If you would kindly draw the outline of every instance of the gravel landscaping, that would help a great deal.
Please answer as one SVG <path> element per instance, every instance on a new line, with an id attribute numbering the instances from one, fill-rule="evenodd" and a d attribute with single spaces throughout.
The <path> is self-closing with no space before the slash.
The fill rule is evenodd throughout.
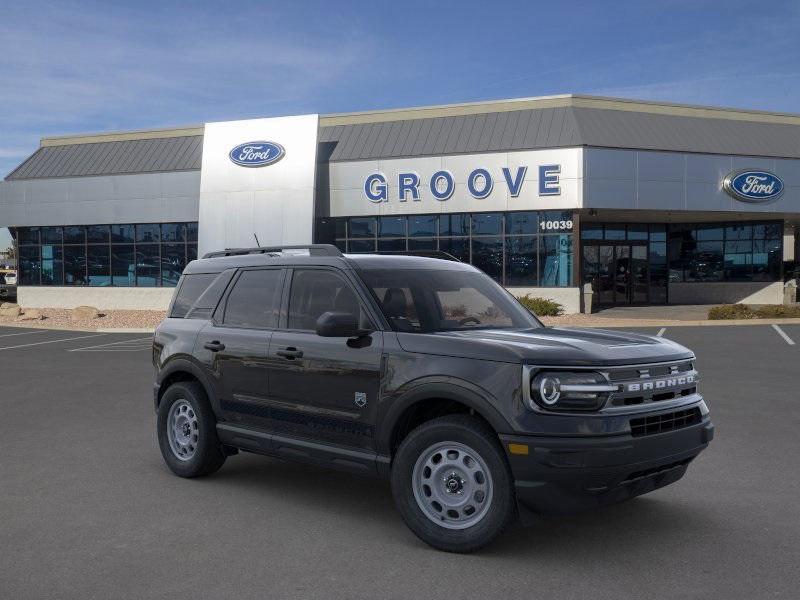
<path id="1" fill-rule="evenodd" d="M 58 328 L 80 330 L 115 329 L 153 329 L 165 316 L 165 311 L 121 310 L 100 310 L 99 318 L 79 319 L 73 318 L 73 311 L 68 309 L 57 309 L 47 308 L 31 309 L 23 309 L 22 317 L 33 310 L 41 314 L 42 319 L 32 320 L 24 320 L 19 317 L 12 317 L 0 316 L 0 325 L 15 325 L 27 327 Z"/>
<path id="2" fill-rule="evenodd" d="M 43 318 L 34 320 L 24 320 L 24 314 L 20 317 L 8 317 L 0 316 L 0 325 L 15 325 L 27 327 L 57 328 L 81 330 L 114 329 L 153 329 L 165 316 L 165 311 L 115 310 L 100 310 L 100 317 L 91 319 L 75 319 L 72 310 L 46 308 L 32 309 L 28 308 L 29 313 L 33 310 L 41 314 Z M 620 324 L 620 319 L 603 318 L 593 315 L 573 314 L 556 317 L 542 317 L 541 320 L 547 325 L 598 326 Z"/>
<path id="3" fill-rule="evenodd" d="M 549 326 L 595 327 L 640 327 L 682 324 L 682 321 L 667 319 L 646 319 L 626 317 L 610 317 L 594 314 L 590 315 L 580 313 L 576 314 L 570 314 L 553 317 L 539 317 L 540 321 Z"/>
<path id="4" fill-rule="evenodd" d="M 15 326 L 55 329 L 86 330 L 91 331 L 101 329 L 154 329 L 165 316 L 165 311 L 119 310 L 106 310 L 100 309 L 98 318 L 75 319 L 73 311 L 68 309 L 36 308 L 27 308 L 20 317 L 0 315 L 0 326 L 17 325 Z M 635 327 L 685 325 L 691 322 L 665 318 L 632 318 L 632 314 L 612 317 L 600 315 L 570 314 L 556 317 L 541 317 L 540 320 L 547 326 L 621 327 Z M 749 323 L 745 321 L 708 321 L 704 323 L 690 321 L 695 324 L 721 325 Z M 41 318 L 25 320 L 25 311 L 29 314 L 40 313 Z M 784 319 L 777 322 L 800 321 L 799 319 Z M 751 321 L 765 322 L 764 318 Z"/>

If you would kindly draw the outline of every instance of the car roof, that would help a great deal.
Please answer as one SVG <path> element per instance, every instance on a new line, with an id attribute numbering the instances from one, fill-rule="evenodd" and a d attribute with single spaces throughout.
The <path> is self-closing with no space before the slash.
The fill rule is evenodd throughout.
<path id="1" fill-rule="evenodd" d="M 405 269 L 458 270 L 475 270 L 472 266 L 458 261 L 419 256 L 394 254 L 346 254 L 337 256 L 289 254 L 236 254 L 238 255 L 214 256 L 195 260 L 189 263 L 184 271 L 184 274 L 215 273 L 230 269 L 263 266 L 335 266 L 341 268 L 377 269 L 382 268 Z"/>
<path id="2" fill-rule="evenodd" d="M 345 258 L 353 262 L 362 269 L 370 269 L 388 268 L 397 269 L 421 269 L 444 270 L 476 270 L 471 265 L 455 260 L 425 256 L 421 256 L 397 254 L 346 254 Z"/>

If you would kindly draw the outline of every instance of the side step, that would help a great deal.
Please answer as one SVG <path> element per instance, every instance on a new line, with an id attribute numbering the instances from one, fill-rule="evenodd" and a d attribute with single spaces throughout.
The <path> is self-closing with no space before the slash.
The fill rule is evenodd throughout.
<path id="1" fill-rule="evenodd" d="M 382 476 L 377 464 L 385 465 L 388 459 L 370 451 L 339 447 L 297 438 L 287 437 L 219 422 L 216 427 L 220 441 L 225 445 L 260 454 L 317 465 L 344 471 L 373 476 Z"/>

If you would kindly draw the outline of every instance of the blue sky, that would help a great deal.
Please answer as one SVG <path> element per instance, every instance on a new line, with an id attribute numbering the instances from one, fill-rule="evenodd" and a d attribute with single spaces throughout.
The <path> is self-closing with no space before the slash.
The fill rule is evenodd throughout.
<path id="1" fill-rule="evenodd" d="M 795 112 L 800 112 L 800 3 L 685 0 L 576 2 L 470 2 L 300 2 L 53 2 L 0 0 L 0 175 L 6 174 L 37 148 L 40 136 L 195 124 L 218 120 L 317 112 L 325 113 L 565 93 L 583 93 Z"/>

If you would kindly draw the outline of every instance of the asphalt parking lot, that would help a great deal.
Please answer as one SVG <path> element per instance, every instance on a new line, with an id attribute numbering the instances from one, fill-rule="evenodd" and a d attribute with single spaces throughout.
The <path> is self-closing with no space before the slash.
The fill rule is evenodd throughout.
<path id="1" fill-rule="evenodd" d="M 420 543 L 400 520 L 384 482 L 250 455 L 232 457 L 218 474 L 203 480 L 182 480 L 167 472 L 155 442 L 148 335 L 0 328 L 0 598 L 114 599 L 119 598 L 427 598 L 698 598 L 800 598 L 800 405 L 797 382 L 800 363 L 800 325 L 758 326 L 649 328 L 696 351 L 703 390 L 712 411 L 717 438 L 679 483 L 626 503 L 575 516 L 542 518 L 534 528 L 515 528 L 482 553 L 465 556 L 440 553 Z"/>

